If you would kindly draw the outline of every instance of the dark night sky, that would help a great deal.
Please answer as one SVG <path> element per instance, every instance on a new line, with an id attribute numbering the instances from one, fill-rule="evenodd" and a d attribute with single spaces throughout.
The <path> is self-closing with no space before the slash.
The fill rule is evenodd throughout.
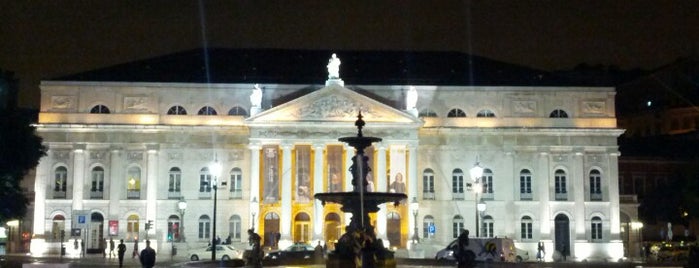
<path id="1" fill-rule="evenodd" d="M 264 1 L 207 1 L 203 4 L 205 20 L 201 17 L 199 1 L 132 1 L 0 0 L 0 69 L 13 71 L 20 80 L 20 106 L 37 107 L 39 80 L 204 46 L 203 29 L 206 33 L 206 43 L 210 46 L 241 48 L 340 49 L 373 49 L 460 51 L 545 70 L 568 69 L 580 63 L 617 65 L 625 69 L 639 67 L 648 69 L 670 63 L 679 57 L 699 54 L 699 1 L 693 0 L 566 0 L 536 1 L 526 0 L 440 1 L 401 0 L 391 1 L 326 1 L 322 0 Z"/>

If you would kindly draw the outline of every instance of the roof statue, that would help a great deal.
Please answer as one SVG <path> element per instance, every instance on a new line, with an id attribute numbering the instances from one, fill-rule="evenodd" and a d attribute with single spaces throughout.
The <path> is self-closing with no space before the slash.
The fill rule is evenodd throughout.
<path id="1" fill-rule="evenodd" d="M 418 94 L 416 89 L 414 86 L 410 86 L 406 97 L 406 110 L 415 116 L 418 116 L 416 106 L 418 98 Z"/>
<path id="2" fill-rule="evenodd" d="M 261 106 L 262 95 L 262 91 L 259 85 L 260 84 L 255 84 L 251 94 L 250 97 L 251 106 L 250 111 L 250 115 L 253 116 L 262 111 Z"/>
<path id="3" fill-rule="evenodd" d="M 329 60 L 327 67 L 329 75 L 328 76 L 329 79 L 340 79 L 339 72 L 339 67 L 341 63 L 340 59 L 337 57 L 335 53 L 333 53 L 331 58 Z"/>

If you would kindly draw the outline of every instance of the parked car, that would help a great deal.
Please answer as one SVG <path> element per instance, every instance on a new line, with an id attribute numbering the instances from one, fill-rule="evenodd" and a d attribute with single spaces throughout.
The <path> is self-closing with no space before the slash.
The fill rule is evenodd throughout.
<path id="1" fill-rule="evenodd" d="M 505 238 L 471 238 L 469 241 L 469 245 L 467 254 L 472 254 L 476 261 L 519 262 L 529 260 L 529 252 L 514 247 L 514 243 L 511 239 Z M 454 240 L 443 249 L 437 252 L 435 258 L 439 260 L 455 260 L 454 253 L 456 249 L 458 240 Z"/>
<path id="2" fill-rule="evenodd" d="M 221 260 L 240 259 L 242 258 L 242 251 L 239 250 L 230 245 L 216 245 L 216 256 L 217 260 Z M 212 247 L 208 245 L 207 247 L 191 251 L 190 252 L 190 260 L 195 261 L 202 259 L 210 259 L 212 252 L 211 253 Z"/>
<path id="3" fill-rule="evenodd" d="M 265 259 L 270 259 L 274 260 L 281 259 L 309 259 L 314 258 L 315 248 L 309 244 L 298 243 L 290 246 L 282 250 L 278 250 L 272 251 L 265 255 Z"/>
<path id="4" fill-rule="evenodd" d="M 689 248 L 686 246 L 663 246 L 658 250 L 657 255 L 657 260 L 663 262 L 684 261 L 688 259 L 689 252 Z"/>

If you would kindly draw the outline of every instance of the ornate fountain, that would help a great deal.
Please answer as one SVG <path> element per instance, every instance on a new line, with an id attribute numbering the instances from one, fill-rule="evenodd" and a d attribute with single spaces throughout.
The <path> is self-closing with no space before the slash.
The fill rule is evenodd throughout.
<path id="1" fill-rule="evenodd" d="M 365 123 L 360 112 L 355 123 L 358 130 L 357 136 L 339 138 L 338 140 L 346 143 L 355 148 L 356 153 L 352 160 L 352 164 L 349 169 L 352 175 L 352 182 L 353 190 L 349 192 L 323 193 L 315 194 L 315 198 L 321 200 L 323 205 L 328 202 L 341 204 L 343 212 L 352 214 L 349 224 L 335 246 L 335 250 L 328 255 L 326 267 L 395 267 L 395 260 L 393 256 L 393 252 L 383 247 L 382 241 L 377 239 L 368 214 L 377 212 L 380 204 L 392 202 L 397 205 L 402 200 L 408 197 L 402 193 L 376 192 L 366 192 L 368 182 L 365 177 L 371 170 L 367 162 L 368 158 L 364 154 L 364 149 L 376 142 L 381 142 L 381 138 L 363 136 L 362 131 Z"/>

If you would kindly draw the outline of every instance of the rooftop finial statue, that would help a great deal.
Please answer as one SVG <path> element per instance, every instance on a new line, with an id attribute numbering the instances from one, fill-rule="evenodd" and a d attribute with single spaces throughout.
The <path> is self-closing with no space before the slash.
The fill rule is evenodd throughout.
<path id="1" fill-rule="evenodd" d="M 252 107 L 257 107 L 257 108 L 261 107 L 262 91 L 259 85 L 260 84 L 256 84 L 255 83 L 254 88 L 250 96 L 250 99 Z"/>
<path id="2" fill-rule="evenodd" d="M 330 57 L 329 62 L 327 66 L 328 72 L 328 78 L 331 79 L 338 79 L 340 78 L 339 73 L 339 67 L 341 63 L 340 59 L 337 57 L 335 53 L 333 53 L 331 59 Z"/>

